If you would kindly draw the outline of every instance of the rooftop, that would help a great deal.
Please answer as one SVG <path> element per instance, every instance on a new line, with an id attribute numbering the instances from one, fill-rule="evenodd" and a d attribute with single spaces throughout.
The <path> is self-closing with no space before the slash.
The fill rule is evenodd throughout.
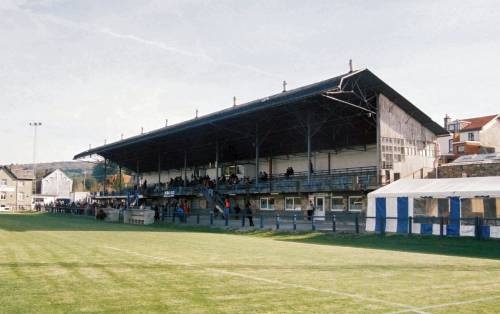
<path id="1" fill-rule="evenodd" d="M 474 118 L 462 119 L 463 121 L 467 121 L 469 124 L 462 129 L 460 130 L 463 131 L 468 131 L 479 130 L 481 129 L 488 123 L 492 120 L 499 116 L 497 115 L 487 115 L 489 116 L 476 117 Z"/>

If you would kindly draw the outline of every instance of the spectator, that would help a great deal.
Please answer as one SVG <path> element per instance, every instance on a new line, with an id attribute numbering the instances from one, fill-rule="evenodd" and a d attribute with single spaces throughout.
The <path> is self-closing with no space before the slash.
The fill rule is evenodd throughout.
<path id="1" fill-rule="evenodd" d="M 228 219 L 229 217 L 230 210 L 231 206 L 231 202 L 229 198 L 226 198 L 225 201 L 224 215 L 224 219 Z"/>
<path id="2" fill-rule="evenodd" d="M 314 205 L 312 201 L 313 200 L 310 200 L 309 205 L 307 210 L 308 220 L 311 220 L 314 215 L 315 209 Z"/>
<path id="3" fill-rule="evenodd" d="M 253 219 L 253 213 L 251 208 L 251 204 L 248 200 L 245 206 L 245 214 L 249 221 L 249 225 L 252 227 L 254 226 Z"/>
<path id="4" fill-rule="evenodd" d="M 239 219 L 240 216 L 238 215 L 241 213 L 241 209 L 238 204 L 239 203 L 236 203 L 234 208 L 234 212 L 235 212 L 237 216 L 236 215 L 236 219 Z"/>
<path id="5" fill-rule="evenodd" d="M 154 218 L 155 222 L 158 222 L 160 220 L 160 216 L 159 207 L 156 205 L 155 204 L 154 211 L 155 213 Z"/>

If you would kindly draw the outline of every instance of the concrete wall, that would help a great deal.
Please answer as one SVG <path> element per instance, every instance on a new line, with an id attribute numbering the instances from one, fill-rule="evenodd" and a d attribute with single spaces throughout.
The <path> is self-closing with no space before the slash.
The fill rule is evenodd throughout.
<path id="1" fill-rule="evenodd" d="M 483 163 L 481 164 L 453 165 L 449 164 L 438 168 L 438 172 L 439 178 L 450 178 L 471 177 L 494 176 L 500 176 L 500 163 Z"/>
<path id="2" fill-rule="evenodd" d="M 399 173 L 401 178 L 413 176 L 413 174 L 421 169 L 428 170 L 432 169 L 436 160 L 435 154 L 436 150 L 435 144 L 437 140 L 436 135 L 422 125 L 382 94 L 380 94 L 378 99 L 379 107 L 379 114 L 380 126 L 382 171 L 381 172 L 382 182 L 388 183 L 394 179 L 394 173 Z M 405 146 L 404 153 L 398 153 L 402 150 L 396 145 Z M 403 140 L 404 144 L 393 144 L 397 141 Z M 385 169 L 389 171 L 390 178 L 387 178 Z M 386 166 L 392 162 L 392 167 Z M 392 154 L 392 160 L 388 157 Z M 402 159 L 400 160 L 394 159 L 397 157 Z M 399 152 L 395 153 L 394 148 Z M 387 150 L 382 146 L 386 146 Z"/>
<path id="3" fill-rule="evenodd" d="M 484 146 L 490 147 L 494 147 L 496 152 L 500 152 L 500 121 L 498 118 L 485 125 L 483 128 L 480 132 L 481 145 Z"/>

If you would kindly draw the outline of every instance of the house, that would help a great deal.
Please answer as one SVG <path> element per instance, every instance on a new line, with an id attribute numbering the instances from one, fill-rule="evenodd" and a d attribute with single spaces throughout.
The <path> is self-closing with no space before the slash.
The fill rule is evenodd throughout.
<path id="1" fill-rule="evenodd" d="M 214 204 L 224 207 L 222 200 L 229 199 L 233 208 L 237 203 L 242 209 L 248 201 L 253 208 L 262 211 L 306 211 L 311 202 L 315 208 L 315 215 L 320 216 L 337 211 L 361 212 L 366 210 L 366 196 L 369 191 L 404 177 L 424 177 L 436 166 L 436 136 L 448 133 L 413 104 L 370 71 L 365 69 L 350 72 L 323 81 L 255 100 L 173 125 L 84 151 L 76 155 L 75 159 L 93 155 L 99 155 L 142 178 L 142 184 L 137 185 L 135 191 L 127 191 L 148 205 L 167 205 L 172 197 L 194 208 L 209 210 L 214 208 Z M 95 198 L 102 200 L 127 199 L 124 195 L 105 191 Z"/>
<path id="2" fill-rule="evenodd" d="M 43 177 L 40 181 L 40 191 L 39 191 L 41 195 L 54 196 L 57 198 L 70 198 L 70 193 L 72 192 L 73 184 L 73 180 L 69 177 L 60 169 L 56 169 Z"/>
<path id="3" fill-rule="evenodd" d="M 0 166 L 0 210 L 26 210 L 31 209 L 32 197 L 33 181 L 34 179 L 32 171 L 20 169 L 16 167 Z"/>
<path id="4" fill-rule="evenodd" d="M 447 114 L 444 119 L 444 127 L 450 134 L 439 137 L 438 141 L 440 148 L 441 163 L 446 163 L 464 155 L 493 153 L 500 151 L 500 114 L 479 117 L 452 120 Z"/>

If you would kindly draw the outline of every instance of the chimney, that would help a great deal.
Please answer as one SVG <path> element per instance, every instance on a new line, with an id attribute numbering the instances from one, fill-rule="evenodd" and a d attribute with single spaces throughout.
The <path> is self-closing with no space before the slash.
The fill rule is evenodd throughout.
<path id="1" fill-rule="evenodd" d="M 349 59 L 349 73 L 353 72 L 353 68 L 352 59 Z"/>
<path id="2" fill-rule="evenodd" d="M 444 127 L 447 131 L 448 129 L 448 127 L 451 121 L 451 118 L 446 114 L 444 118 Z"/>

